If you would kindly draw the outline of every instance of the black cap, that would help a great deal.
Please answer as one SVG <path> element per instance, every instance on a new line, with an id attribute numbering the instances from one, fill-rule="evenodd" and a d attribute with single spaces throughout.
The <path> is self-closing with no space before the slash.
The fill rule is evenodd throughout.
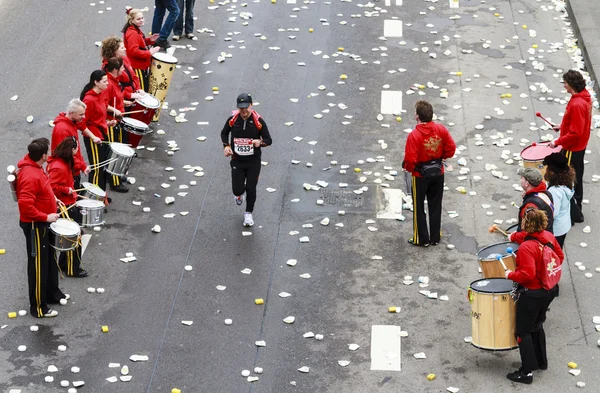
<path id="1" fill-rule="evenodd" d="M 247 93 L 241 93 L 237 98 L 237 108 L 248 108 L 251 104 L 252 106 L 252 97 Z"/>
<path id="2" fill-rule="evenodd" d="M 559 153 L 552 153 L 544 158 L 543 165 L 547 165 L 553 172 L 560 172 L 569 170 L 568 160 L 563 154 Z"/>

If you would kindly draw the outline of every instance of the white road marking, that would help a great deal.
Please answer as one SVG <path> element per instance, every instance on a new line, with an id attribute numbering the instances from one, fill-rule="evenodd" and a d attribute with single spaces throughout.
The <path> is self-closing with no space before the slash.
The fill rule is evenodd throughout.
<path id="1" fill-rule="evenodd" d="M 395 5 L 398 6 L 402 6 L 403 4 L 403 0 L 395 0 Z M 391 6 L 392 0 L 385 0 L 385 6 Z"/>
<path id="2" fill-rule="evenodd" d="M 296 0 L 287 0 L 287 3 L 290 4 L 296 4 Z"/>
<path id="3" fill-rule="evenodd" d="M 379 219 L 398 219 L 399 216 L 402 216 L 402 211 L 403 199 L 401 199 L 407 195 L 400 189 L 384 188 L 383 191 L 385 201 L 383 202 L 384 206 L 380 207 L 376 217 Z"/>
<path id="4" fill-rule="evenodd" d="M 449 0 L 449 4 L 450 8 L 459 8 L 459 0 Z"/>
<path id="5" fill-rule="evenodd" d="M 385 20 L 384 21 L 384 36 L 387 37 L 402 37 L 403 28 L 402 21 L 398 20 L 395 20 L 387 19 Z"/>
<path id="6" fill-rule="evenodd" d="M 371 370 L 394 371 L 401 371 L 401 347 L 400 326 L 386 325 L 372 325 L 371 348 Z"/>
<path id="7" fill-rule="evenodd" d="M 397 91 L 383 90 L 381 93 L 381 107 L 380 114 L 400 114 L 402 110 L 402 91 Z"/>

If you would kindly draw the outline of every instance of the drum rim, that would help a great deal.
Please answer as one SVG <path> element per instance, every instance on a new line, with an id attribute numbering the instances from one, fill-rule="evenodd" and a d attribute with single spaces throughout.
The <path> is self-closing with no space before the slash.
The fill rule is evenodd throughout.
<path id="1" fill-rule="evenodd" d="M 104 207 L 104 203 L 102 201 L 91 199 L 84 199 L 86 200 L 81 200 L 76 202 L 76 206 L 79 207 L 83 207 L 96 209 Z M 96 204 L 96 206 L 84 206 L 87 204 L 92 204 L 92 205 Z"/>
<path id="2" fill-rule="evenodd" d="M 105 197 L 107 193 L 98 186 L 92 183 L 88 182 L 81 182 L 81 186 L 86 189 L 84 190 L 89 192 L 100 197 Z M 94 191 L 98 191 L 99 189 L 100 193 Z M 90 186 L 92 187 L 88 187 L 88 185 Z"/>
<path id="3" fill-rule="evenodd" d="M 113 142 L 109 145 L 110 147 L 112 152 L 116 153 L 121 156 L 129 158 L 129 157 L 133 157 L 134 153 L 135 153 L 134 149 L 133 149 L 125 144 L 117 142 Z M 121 149 L 125 149 L 125 151 L 118 151 Z M 126 154 L 129 153 L 131 154 Z"/>
<path id="4" fill-rule="evenodd" d="M 511 244 L 515 244 L 518 246 L 514 250 L 515 253 L 518 249 L 519 248 L 519 244 L 514 242 L 507 241 L 505 242 L 500 242 L 492 244 L 482 248 L 481 249 L 477 251 L 476 255 L 479 261 L 480 260 L 494 260 L 496 259 L 488 258 L 483 258 L 479 257 L 480 252 L 488 248 L 502 244 L 508 243 Z M 501 254 L 504 256 L 506 255 L 510 255 L 510 254 L 505 252 L 505 253 Z"/>
<path id="5" fill-rule="evenodd" d="M 142 97 L 135 100 L 136 103 L 140 104 L 140 105 L 150 109 L 156 109 L 160 107 L 160 101 L 158 98 L 151 94 L 148 93 Z M 142 100 L 146 99 L 144 98 L 150 98 L 157 101 L 154 102 L 156 106 L 152 105 L 150 105 Z"/>
<path id="6" fill-rule="evenodd" d="M 52 229 L 56 234 L 67 237 L 78 236 L 80 235 L 81 231 L 79 224 L 73 221 L 63 218 L 58 218 L 57 221 L 51 223 L 50 225 L 50 229 Z M 68 229 L 69 226 L 72 226 L 75 225 L 78 227 L 78 231 L 75 233 L 61 233 L 56 230 L 61 228 Z M 63 224 L 67 224 L 64 227 Z M 70 228 L 73 229 L 75 228 Z"/>
<path id="7" fill-rule="evenodd" d="M 479 349 L 489 351 L 506 351 L 513 350 L 518 348 L 518 345 L 514 346 L 515 347 L 500 348 L 500 349 L 484 347 L 480 346 L 477 345 L 472 342 L 471 341 L 472 346 L 473 346 Z"/>
<path id="8" fill-rule="evenodd" d="M 475 292 L 483 294 L 509 294 L 512 290 L 513 285 L 513 281 L 503 278 L 481 278 L 483 279 L 476 280 L 472 282 L 469 286 L 470 290 L 473 292 Z M 507 290 L 497 291 L 482 291 L 480 288 L 482 287 L 474 287 L 474 283 L 481 281 L 498 281 L 501 280 L 502 282 L 506 282 L 509 286 Z"/>
<path id="9" fill-rule="evenodd" d="M 174 56 L 167 53 L 161 52 L 157 52 L 152 55 L 152 58 L 169 64 L 176 64 L 178 63 L 178 59 Z M 170 58 L 174 60 L 175 61 L 169 60 L 167 60 Z"/>
<path id="10" fill-rule="evenodd" d="M 130 117 L 124 117 L 122 120 L 123 123 L 132 127 L 140 129 L 145 129 L 149 128 L 148 124 L 147 124 L 140 120 Z M 134 124 L 137 123 L 139 124 Z"/>
<path id="11" fill-rule="evenodd" d="M 534 145 L 530 145 L 526 147 L 520 152 L 520 157 L 524 160 L 522 161 L 533 162 L 538 162 L 543 161 L 546 156 L 553 153 L 554 152 L 558 152 L 562 149 L 559 147 L 555 147 L 553 148 L 549 147 L 549 142 L 541 142 Z M 523 153 L 532 148 L 536 148 L 537 147 L 543 147 L 548 148 L 549 152 L 549 153 L 543 156 L 544 157 L 532 158 L 533 157 L 527 158 L 523 157 Z"/>

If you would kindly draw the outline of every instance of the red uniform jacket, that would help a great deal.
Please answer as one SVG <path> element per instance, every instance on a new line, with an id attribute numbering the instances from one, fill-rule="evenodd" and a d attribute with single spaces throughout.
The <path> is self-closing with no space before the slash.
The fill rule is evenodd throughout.
<path id="1" fill-rule="evenodd" d="M 126 56 L 122 58 L 124 67 L 124 71 L 119 77 L 119 81 L 123 89 L 124 99 L 127 100 L 131 100 L 131 94 L 141 89 L 141 85 L 139 79 L 136 74 L 134 70 L 128 57 Z M 105 58 L 102 63 L 102 68 L 103 70 L 108 62 Z"/>
<path id="2" fill-rule="evenodd" d="M 131 62 L 131 66 L 136 69 L 146 70 L 150 67 L 152 56 L 147 46 L 153 43 L 151 39 L 144 36 L 144 34 L 137 26 L 130 25 L 124 34 L 124 42 L 127 54 Z"/>
<path id="3" fill-rule="evenodd" d="M 65 204 L 70 205 L 77 201 L 77 193 L 69 194 L 69 189 L 74 189 L 74 181 L 73 174 L 68 164 L 62 159 L 54 157 L 49 157 L 47 165 L 47 171 L 51 186 L 55 196 Z"/>
<path id="4" fill-rule="evenodd" d="M 57 203 L 48 177 L 43 168 L 33 161 L 28 154 L 18 163 L 18 169 L 16 191 L 18 200 L 18 204 L 20 215 L 20 221 L 29 223 L 32 222 L 46 222 L 49 214 L 57 213 Z"/>
<path id="5" fill-rule="evenodd" d="M 413 176 L 422 177 L 420 173 L 416 170 L 416 166 L 421 163 L 440 158 L 445 159 L 453 157 L 456 149 L 455 143 L 447 130 L 443 125 L 432 122 L 420 123 L 408 136 L 406 143 L 403 167 L 407 172 L 412 172 Z"/>
<path id="6" fill-rule="evenodd" d="M 72 136 L 78 140 L 78 136 L 77 129 L 82 131 L 86 129 L 85 120 L 79 123 L 75 123 L 66 116 L 66 113 L 62 112 L 54 120 L 54 125 L 51 138 L 51 151 L 54 151 L 59 144 L 67 137 Z M 74 157 L 74 162 L 75 176 L 76 176 L 86 169 L 87 165 L 83 157 L 80 149 L 78 149 L 77 153 Z"/>
<path id="7" fill-rule="evenodd" d="M 124 113 L 124 95 L 120 84 L 118 79 L 113 76 L 109 73 L 107 73 L 108 81 L 108 86 L 106 90 L 106 93 L 108 101 L 108 105 L 112 106 Z M 111 115 L 109 115 L 109 119 L 116 119 Z"/>
<path id="8" fill-rule="evenodd" d="M 586 88 L 581 92 L 573 95 L 567 105 L 566 110 L 560 128 L 560 135 L 555 144 L 560 145 L 566 150 L 574 152 L 584 150 L 587 146 L 590 135 L 592 116 L 592 102 L 590 94 Z"/>
<path id="9" fill-rule="evenodd" d="M 107 108 L 108 102 L 106 90 L 98 94 L 92 89 L 85 94 L 83 101 L 87 106 L 85 116 L 86 125 L 93 134 L 101 139 L 105 139 L 104 136 L 107 132 L 108 127 L 107 122 Z"/>
<path id="10" fill-rule="evenodd" d="M 523 232 L 518 232 L 511 237 L 511 240 L 520 244 L 516 257 L 516 268 L 514 272 L 509 273 L 507 278 L 520 284 L 524 287 L 533 290 L 542 288 L 542 284 L 536 274 L 537 268 L 544 268 L 542 258 L 542 251 L 538 242 L 531 240 L 524 241 L 526 236 L 531 236 L 539 240 L 544 244 L 551 243 L 556 254 L 559 258 L 561 262 L 564 261 L 564 254 L 554 236 L 549 231 L 544 231 L 531 234 Z"/>

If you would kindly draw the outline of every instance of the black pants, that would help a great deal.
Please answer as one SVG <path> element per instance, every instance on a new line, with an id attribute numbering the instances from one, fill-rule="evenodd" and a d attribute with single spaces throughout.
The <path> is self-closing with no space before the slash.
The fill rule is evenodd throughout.
<path id="1" fill-rule="evenodd" d="M 20 222 L 20 225 L 26 238 L 28 264 L 27 268 L 30 306 L 30 311 L 32 316 L 40 318 L 49 310 L 48 303 L 57 303 L 66 296 L 59 290 L 58 277 L 58 268 L 55 263 L 54 250 L 50 245 L 54 236 L 51 232 L 48 223 L 30 223 Z"/>
<path id="2" fill-rule="evenodd" d="M 258 180 L 261 168 L 261 159 L 249 162 L 240 162 L 237 160 L 232 159 L 230 163 L 232 170 L 232 187 L 234 195 L 239 196 L 246 192 L 246 212 L 252 213 L 253 211 L 257 195 L 256 190 Z"/>
<path id="3" fill-rule="evenodd" d="M 516 333 L 521 359 L 523 371 L 528 373 L 539 368 L 545 369 L 548 363 L 546 352 L 546 338 L 543 324 L 546 319 L 546 313 L 550 304 L 558 292 L 558 288 L 556 287 L 549 291 L 543 289 L 526 291 L 521 294 L 516 305 Z"/>
<path id="4" fill-rule="evenodd" d="M 149 92 L 149 73 L 148 69 L 134 69 L 134 71 L 140 82 L 140 88 L 146 92 Z"/>
<path id="5" fill-rule="evenodd" d="M 567 234 L 566 234 L 559 236 L 555 236 L 556 239 L 558 244 L 560 245 L 561 249 L 564 249 L 564 244 L 566 237 Z"/>
<path id="6" fill-rule="evenodd" d="M 74 189 L 77 190 L 81 188 L 81 174 L 77 174 L 79 175 L 74 176 Z"/>
<path id="7" fill-rule="evenodd" d="M 81 269 L 82 247 L 80 240 L 75 249 L 67 251 L 61 251 L 59 255 L 58 264 L 59 268 L 69 276 L 73 276 L 78 274 Z M 62 218 L 69 218 L 78 223 L 81 223 L 81 219 L 80 214 L 76 207 L 68 211 L 59 211 Z"/>
<path id="8" fill-rule="evenodd" d="M 444 181 L 444 175 L 436 177 L 426 178 L 412 176 L 413 217 L 413 240 L 415 244 L 439 243 L 441 235 L 441 220 L 442 204 Z M 429 218 L 429 232 L 427 226 L 427 217 L 425 211 L 425 199 L 427 197 Z"/>
<path id="9" fill-rule="evenodd" d="M 576 173 L 576 181 L 574 189 L 574 198 L 581 211 L 582 208 L 583 192 L 583 185 L 584 163 L 585 149 L 580 151 L 573 152 L 562 149 L 562 153 L 567 157 L 568 165 L 573 167 Z"/>
<path id="10" fill-rule="evenodd" d="M 109 127 L 108 132 L 108 142 L 128 143 L 128 136 L 127 138 L 128 132 L 124 131 L 122 126 L 119 124 L 113 127 Z M 121 176 L 107 174 L 106 176 L 111 186 L 119 186 L 123 181 Z M 106 154 L 108 158 L 108 150 L 111 149 L 107 147 L 107 151 Z"/>
<path id="11" fill-rule="evenodd" d="M 91 166 L 99 164 L 107 159 L 107 144 L 95 144 L 89 137 L 84 137 L 84 143 L 86 147 L 89 162 Z M 100 168 L 96 167 L 89 172 L 89 182 L 98 186 L 105 191 L 106 187 L 106 173 L 103 167 Z"/>

